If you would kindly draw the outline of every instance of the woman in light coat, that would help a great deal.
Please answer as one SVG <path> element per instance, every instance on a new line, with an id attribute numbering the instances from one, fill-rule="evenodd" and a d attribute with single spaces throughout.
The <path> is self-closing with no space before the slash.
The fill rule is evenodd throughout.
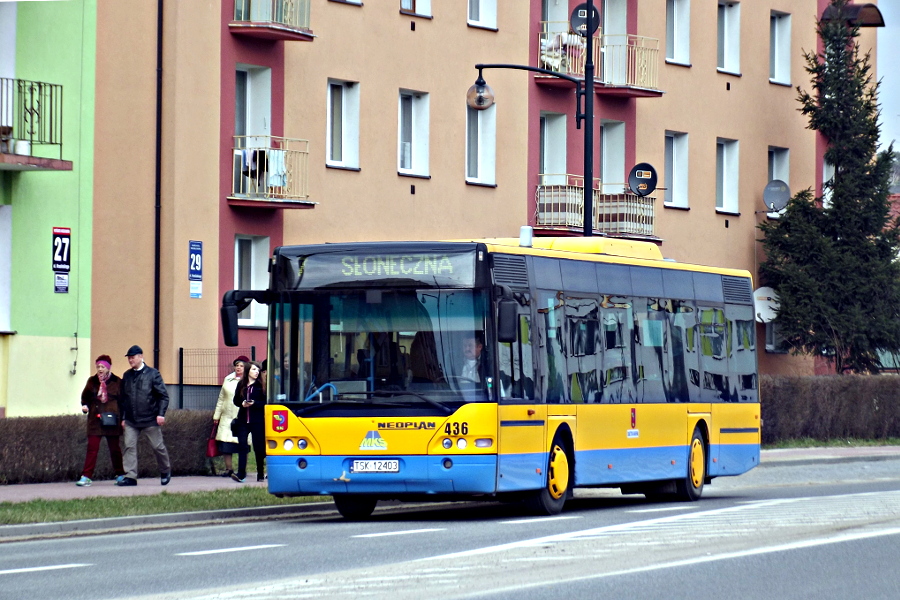
<path id="1" fill-rule="evenodd" d="M 238 439 L 232 435 L 231 422 L 238 416 L 239 408 L 233 402 L 235 390 L 244 373 L 245 365 L 250 360 L 245 356 L 240 356 L 233 361 L 234 371 L 226 377 L 222 385 L 213 417 L 214 422 L 217 426 L 216 437 L 218 449 L 224 457 L 225 471 L 221 477 L 230 477 L 233 473 L 233 454 L 239 451 Z"/>

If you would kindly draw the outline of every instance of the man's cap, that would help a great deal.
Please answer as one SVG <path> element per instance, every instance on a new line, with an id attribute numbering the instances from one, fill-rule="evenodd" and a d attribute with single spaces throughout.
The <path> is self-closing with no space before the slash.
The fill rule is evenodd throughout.
<path id="1" fill-rule="evenodd" d="M 141 356 L 143 353 L 143 351 L 140 346 L 136 345 L 132 345 L 128 350 L 125 356 L 127 357 L 140 354 Z"/>

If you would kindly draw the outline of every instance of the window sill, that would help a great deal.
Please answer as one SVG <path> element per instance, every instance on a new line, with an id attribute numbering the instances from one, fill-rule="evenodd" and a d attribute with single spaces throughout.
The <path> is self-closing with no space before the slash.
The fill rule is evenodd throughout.
<path id="1" fill-rule="evenodd" d="M 434 18 L 432 15 L 417 13 L 401 9 L 400 11 L 399 11 L 401 15 L 431 20 Z"/>
<path id="2" fill-rule="evenodd" d="M 468 28 L 478 29 L 495 32 L 497 32 L 500 30 L 495 26 L 489 26 L 471 22 L 467 22 Z"/>
<path id="3" fill-rule="evenodd" d="M 362 7 L 363 5 L 362 1 L 350 0 L 327 0 L 330 2 L 341 4 L 345 4 Z"/>
<path id="4" fill-rule="evenodd" d="M 691 68 L 692 64 L 688 62 L 683 62 L 673 59 L 668 59 L 668 58 L 664 61 L 669 65 L 682 67 Z"/>
<path id="5" fill-rule="evenodd" d="M 663 207 L 667 209 L 672 209 L 676 210 L 689 211 L 691 207 L 687 206 L 684 206 L 672 204 L 668 204 L 664 203 Z"/>
<path id="6" fill-rule="evenodd" d="M 769 83 L 773 85 L 781 86 L 790 88 L 793 87 L 791 83 L 774 80 L 770 78 Z"/>
<path id="7" fill-rule="evenodd" d="M 496 188 L 498 187 L 496 183 L 487 183 L 469 180 L 466 180 L 466 185 L 474 186 L 479 187 Z"/>
<path id="8" fill-rule="evenodd" d="M 12 330 L 8 331 L 0 331 L 0 336 L 7 336 L 16 335 L 18 331 Z"/>
<path id="9" fill-rule="evenodd" d="M 742 214 L 738 211 L 733 211 L 722 209 L 717 208 L 715 213 L 719 214 L 731 216 L 739 216 Z"/>
<path id="10" fill-rule="evenodd" d="M 422 179 L 426 179 L 431 180 L 431 175 L 425 175 L 408 172 L 404 172 L 398 171 L 398 176 Z"/>
<path id="11" fill-rule="evenodd" d="M 729 75 L 737 77 L 742 77 L 742 74 L 740 72 L 732 71 L 725 69 L 721 68 L 717 68 L 717 72 L 725 75 Z"/>
<path id="12" fill-rule="evenodd" d="M 340 165 L 330 164 L 326 163 L 326 168 L 331 169 L 342 170 L 347 171 L 358 172 L 362 171 L 360 167 L 352 167 Z"/>

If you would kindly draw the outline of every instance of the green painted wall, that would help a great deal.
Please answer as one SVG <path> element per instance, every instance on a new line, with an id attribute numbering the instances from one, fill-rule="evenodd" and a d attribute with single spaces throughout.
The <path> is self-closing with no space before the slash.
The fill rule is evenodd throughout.
<path id="1" fill-rule="evenodd" d="M 96 21 L 96 0 L 43 1 L 18 3 L 16 58 L 16 78 L 63 85 L 63 160 L 73 161 L 73 172 L 18 172 L 10 174 L 10 187 L 13 209 L 11 320 L 19 335 L 31 336 L 82 337 L 90 337 L 94 100 Z M 52 268 L 52 227 L 69 227 L 72 231 L 72 250 L 69 294 L 55 294 Z M 34 155 L 58 157 L 58 147 L 47 146 L 33 148 Z"/>

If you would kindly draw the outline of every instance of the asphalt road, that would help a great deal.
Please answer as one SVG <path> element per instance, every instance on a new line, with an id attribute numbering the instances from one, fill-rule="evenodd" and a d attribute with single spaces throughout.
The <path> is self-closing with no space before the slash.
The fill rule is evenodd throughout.
<path id="1" fill-rule="evenodd" d="M 6 543 L 0 545 L 0 598 L 65 600 L 129 598 L 231 600 L 255 598 L 522 598 L 766 598 L 900 598 L 900 577 L 894 565 L 900 552 L 900 458 L 880 461 L 768 466 L 739 477 L 715 480 L 698 503 L 656 503 L 606 490 L 580 492 L 561 516 L 546 518 L 530 517 L 514 505 L 469 503 L 415 508 L 378 514 L 369 522 L 347 523 L 331 513 L 281 520 Z"/>

